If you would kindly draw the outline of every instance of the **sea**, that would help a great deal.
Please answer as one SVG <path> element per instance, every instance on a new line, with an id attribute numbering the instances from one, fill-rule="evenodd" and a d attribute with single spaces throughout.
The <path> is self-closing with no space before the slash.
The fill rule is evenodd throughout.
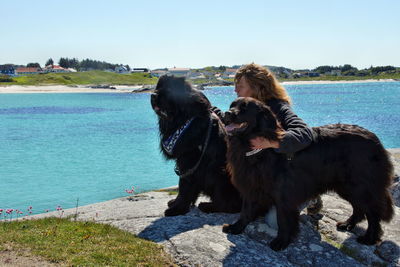
<path id="1" fill-rule="evenodd" d="M 0 209 L 18 209 L 23 212 L 22 216 L 75 207 L 131 195 L 133 186 L 135 193 L 167 187 L 178 184 L 178 178 L 174 171 L 174 162 L 165 160 L 160 153 L 157 118 L 150 105 L 150 93 L 37 93 L 33 94 L 0 94 Z M 377 82 L 375 83 L 354 83 L 291 85 L 285 85 L 292 99 L 294 112 L 311 126 L 316 126 L 333 123 L 346 123 L 359 125 L 376 133 L 386 148 L 400 148 L 400 82 Z M 213 87 L 203 91 L 213 104 L 223 110 L 227 110 L 236 96 L 233 87 Z"/>

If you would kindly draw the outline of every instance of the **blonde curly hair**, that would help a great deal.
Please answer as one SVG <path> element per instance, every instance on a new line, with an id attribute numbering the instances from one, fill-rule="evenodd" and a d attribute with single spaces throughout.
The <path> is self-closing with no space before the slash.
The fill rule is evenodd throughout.
<path id="1" fill-rule="evenodd" d="M 253 97 L 265 103 L 268 99 L 277 99 L 285 101 L 290 104 L 291 100 L 285 89 L 278 81 L 272 72 L 267 68 L 257 64 L 253 63 L 242 66 L 236 73 L 234 80 L 236 85 L 244 76 L 254 93 Z"/>

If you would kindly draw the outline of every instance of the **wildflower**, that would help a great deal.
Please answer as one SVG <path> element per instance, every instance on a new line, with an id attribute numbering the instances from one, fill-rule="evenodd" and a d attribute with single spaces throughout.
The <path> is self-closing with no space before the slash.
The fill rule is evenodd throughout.
<path id="1" fill-rule="evenodd" d="M 126 189 L 125 192 L 129 194 L 133 194 L 135 191 L 135 189 L 133 185 L 131 189 L 132 190 Z"/>

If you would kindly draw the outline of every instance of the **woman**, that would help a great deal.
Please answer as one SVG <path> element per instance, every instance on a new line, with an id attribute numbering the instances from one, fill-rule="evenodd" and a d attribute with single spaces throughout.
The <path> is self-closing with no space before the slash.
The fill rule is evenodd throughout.
<path id="1" fill-rule="evenodd" d="M 260 149 L 273 148 L 277 152 L 287 154 L 288 160 L 292 157 L 295 157 L 295 153 L 307 147 L 313 140 L 313 132 L 311 128 L 306 125 L 306 123 L 293 112 L 291 106 L 291 101 L 284 87 L 280 84 L 272 73 L 266 67 L 252 63 L 243 66 L 238 70 L 235 76 L 235 91 L 238 97 L 252 97 L 265 103 L 275 114 L 281 125 L 285 131 L 283 139 L 280 141 L 269 140 L 263 137 L 256 137 L 250 140 L 251 150 Z M 319 196 L 317 199 L 311 201 L 308 206 L 307 210 L 309 214 L 315 214 L 319 212 L 322 207 L 322 201 Z"/>
<path id="2" fill-rule="evenodd" d="M 274 148 L 276 152 L 290 154 L 292 154 L 308 146 L 313 141 L 313 132 L 292 110 L 290 105 L 291 101 L 284 87 L 280 84 L 272 73 L 266 68 L 253 63 L 245 65 L 238 70 L 235 76 L 235 91 L 239 97 L 252 97 L 263 102 L 270 107 L 277 117 L 285 131 L 284 137 L 281 142 L 273 141 L 260 137 L 255 138 L 250 141 L 253 149 L 257 149 Z"/>

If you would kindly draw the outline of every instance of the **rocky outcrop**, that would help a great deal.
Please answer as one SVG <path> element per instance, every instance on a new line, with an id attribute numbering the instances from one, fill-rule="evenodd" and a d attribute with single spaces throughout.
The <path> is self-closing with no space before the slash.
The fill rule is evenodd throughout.
<path id="1" fill-rule="evenodd" d="M 268 244 L 277 232 L 268 226 L 262 217 L 247 227 L 245 233 L 238 235 L 228 235 L 222 232 L 222 224 L 235 222 L 239 214 L 206 214 L 195 208 L 184 216 L 168 217 L 162 216 L 168 201 L 174 197 L 165 192 L 150 192 L 133 197 L 118 199 L 79 208 L 77 216 L 79 220 L 90 220 L 110 224 L 146 239 L 152 240 L 165 246 L 166 250 L 173 255 L 178 264 L 184 266 L 334 266 L 374 266 L 379 265 L 400 266 L 399 258 L 400 232 L 400 210 L 396 207 L 396 216 L 390 224 L 384 225 L 384 242 L 378 246 L 366 246 L 358 244 L 355 240 L 356 236 L 364 231 L 366 223 L 362 224 L 350 233 L 336 231 L 336 222 L 345 218 L 351 214 L 351 208 L 349 204 L 335 195 L 323 195 L 324 206 L 320 220 L 301 214 L 300 235 L 285 251 L 275 252 L 269 248 Z M 64 216 L 75 215 L 75 209 L 65 210 Z M 52 214 L 34 216 L 37 217 L 48 216 Z"/>
<path id="2" fill-rule="evenodd" d="M 110 224 L 144 238 L 162 244 L 180 266 L 331 266 L 400 266 L 400 208 L 396 207 L 394 219 L 388 224 L 383 224 L 384 231 L 383 242 L 375 246 L 365 246 L 356 242 L 356 237 L 364 232 L 367 224 L 363 222 L 351 232 L 337 232 L 336 227 L 336 222 L 346 219 L 352 212 L 351 205 L 334 194 L 327 194 L 322 196 L 324 206 L 319 216 L 312 217 L 301 213 L 300 233 L 294 242 L 284 251 L 276 252 L 269 248 L 268 244 L 276 234 L 276 230 L 269 227 L 263 217 L 248 225 L 244 233 L 239 235 L 228 235 L 222 232 L 222 223 L 232 223 L 238 218 L 238 214 L 225 214 L 221 213 L 205 214 L 195 207 L 186 216 L 164 217 L 163 213 L 169 200 L 175 197 L 167 192 L 150 192 L 130 197 L 122 198 L 78 208 L 78 212 L 74 209 L 66 210 L 63 216 L 76 215 L 79 220 L 90 220 Z M 37 215 L 32 217 L 58 216 L 58 213 Z M 204 202 L 204 197 L 199 200 Z M 394 188 L 394 192 L 399 189 Z"/>

